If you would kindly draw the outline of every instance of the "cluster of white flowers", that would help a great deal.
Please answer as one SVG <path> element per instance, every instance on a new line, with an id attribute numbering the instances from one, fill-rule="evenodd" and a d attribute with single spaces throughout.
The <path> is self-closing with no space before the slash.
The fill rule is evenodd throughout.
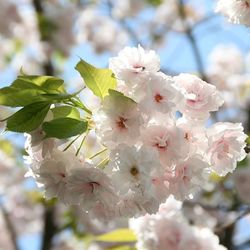
<path id="1" fill-rule="evenodd" d="M 126 32 L 115 23 L 112 19 L 107 16 L 105 16 L 98 12 L 95 8 L 89 7 L 79 13 L 79 18 L 77 19 L 76 26 L 78 31 L 77 34 L 77 39 L 79 43 L 85 42 L 89 42 L 94 49 L 96 53 L 101 53 L 107 50 L 116 51 L 121 49 L 127 42 L 129 38 Z"/>
<path id="2" fill-rule="evenodd" d="M 250 24 L 250 1 L 248 0 L 219 0 L 217 4 L 216 11 L 221 13 L 228 17 L 229 21 L 237 24 L 241 24 L 249 26 Z"/>
<path id="3" fill-rule="evenodd" d="M 73 147 L 63 152 L 59 140 L 49 139 L 42 140 L 43 135 L 40 129 L 28 135 L 27 147 L 31 160 L 31 174 L 45 190 L 45 194 L 47 198 L 57 197 L 66 204 L 80 205 L 84 211 L 94 213 L 95 217 L 124 216 L 130 217 L 158 211 L 159 205 L 167 199 L 170 194 L 181 200 L 192 197 L 209 179 L 209 173 L 213 171 L 219 175 L 223 176 L 235 169 L 237 161 L 242 160 L 246 155 L 244 150 L 246 137 L 241 124 L 225 123 L 217 123 L 207 129 L 205 124 L 211 112 L 216 111 L 223 103 L 221 96 L 214 86 L 203 81 L 194 75 L 182 74 L 172 78 L 160 72 L 160 58 L 154 51 L 147 51 L 138 45 L 138 49 L 127 47 L 120 52 L 118 56 L 110 59 L 109 65 L 117 79 L 117 88 L 120 92 L 113 90 L 105 97 L 98 110 L 94 112 L 93 118 L 97 136 L 99 141 L 106 149 L 107 159 L 103 157 L 102 162 L 98 164 L 94 158 L 87 159 L 82 155 L 76 157 Z"/>
<path id="4" fill-rule="evenodd" d="M 112 2 L 113 6 L 112 10 L 112 14 L 115 18 L 122 19 L 128 17 L 134 16 L 138 14 L 145 6 L 145 1 L 143 0 L 136 0 L 138 1 L 129 0 L 119 1 L 113 0 Z"/>
<path id="5" fill-rule="evenodd" d="M 214 84 L 220 90 L 223 97 L 227 106 L 234 106 L 247 107 L 250 103 L 250 73 L 248 65 L 249 65 L 249 51 L 245 58 L 239 48 L 234 45 L 230 44 L 220 44 L 213 49 L 210 54 L 209 63 L 207 70 L 207 75 L 209 78 L 210 82 Z"/>
<path id="6" fill-rule="evenodd" d="M 156 7 L 156 10 L 154 15 L 153 24 L 158 26 L 159 25 L 164 27 L 168 29 L 171 28 L 178 31 L 185 31 L 186 27 L 185 28 L 186 24 L 191 25 L 192 25 L 202 19 L 203 14 L 203 10 L 201 9 L 201 5 L 197 6 L 199 5 L 194 6 L 192 2 L 194 1 L 190 1 L 186 3 L 185 4 L 183 10 L 185 14 L 185 19 L 182 19 L 181 15 L 180 14 L 180 4 L 179 0 L 163 0 L 160 5 Z"/>
<path id="7" fill-rule="evenodd" d="M 188 249 L 193 250 L 199 249 L 200 250 L 226 250 L 226 248 L 219 244 L 219 240 L 217 236 L 209 229 L 204 227 L 199 227 L 188 224 L 181 211 L 181 204 L 179 203 L 171 197 L 170 197 L 165 204 L 161 205 L 159 210 L 157 214 L 152 215 L 148 215 L 135 219 L 130 219 L 130 226 L 135 232 L 138 238 L 136 246 L 138 250 L 184 250 Z"/>

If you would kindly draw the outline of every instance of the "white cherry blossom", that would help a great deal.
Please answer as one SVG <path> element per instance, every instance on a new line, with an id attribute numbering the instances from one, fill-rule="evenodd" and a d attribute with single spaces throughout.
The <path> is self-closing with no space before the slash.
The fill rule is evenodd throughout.
<path id="1" fill-rule="evenodd" d="M 114 189 L 112 185 L 111 180 L 104 172 L 90 164 L 86 163 L 85 162 L 84 166 L 80 166 L 71 170 L 70 171 L 69 177 L 67 181 L 67 191 L 69 195 L 68 200 L 70 204 L 80 204 L 83 210 L 88 211 L 94 207 L 97 202 L 100 202 L 103 206 L 108 208 L 113 206 L 116 203 L 117 199 Z"/>
<path id="2" fill-rule="evenodd" d="M 188 145 L 184 137 L 183 131 L 179 129 L 174 125 L 169 124 L 164 126 L 158 125 L 154 125 L 150 126 L 143 130 L 141 139 L 143 143 L 159 153 L 159 157 L 164 168 L 171 168 L 173 164 L 187 156 L 189 150 Z"/>
<path id="3" fill-rule="evenodd" d="M 145 50 L 138 44 L 138 48 L 134 48 L 126 47 L 121 51 L 119 53 L 117 57 L 110 58 L 109 63 L 109 67 L 115 74 L 118 79 L 123 81 L 131 86 L 136 86 L 134 85 L 140 84 L 147 81 L 147 75 L 149 72 L 154 73 L 158 72 L 160 68 L 160 60 L 158 55 L 152 50 Z"/>
<path id="4" fill-rule="evenodd" d="M 165 177 L 168 183 L 169 192 L 173 194 L 175 198 L 182 200 L 186 198 L 192 198 L 193 195 L 204 186 L 208 179 L 210 171 L 208 163 L 199 158 L 199 156 L 193 156 L 184 161 L 181 161 L 177 163 L 173 172 L 167 173 Z"/>
<path id="5" fill-rule="evenodd" d="M 147 87 L 145 96 L 140 103 L 140 107 L 145 113 L 149 114 L 153 114 L 156 112 L 164 113 L 168 113 L 174 110 L 179 99 L 180 95 L 178 91 L 174 86 L 174 83 L 171 77 L 164 77 L 160 74 L 152 74 L 147 82 Z"/>
<path id="6" fill-rule="evenodd" d="M 219 0 L 216 7 L 216 11 L 221 13 L 227 17 L 229 21 L 233 23 L 246 25 L 249 26 L 250 24 L 250 1 L 248 0 Z"/>
<path id="7" fill-rule="evenodd" d="M 208 154 L 209 161 L 211 165 L 212 170 L 221 176 L 225 176 L 228 172 L 233 172 L 236 167 L 237 161 L 241 161 L 246 157 L 246 153 L 244 149 L 246 145 L 245 141 L 247 137 L 247 135 L 243 133 L 243 126 L 239 123 L 229 123 L 225 122 L 225 123 L 220 122 L 215 124 L 207 130 L 208 142 L 209 145 Z"/>
<path id="8" fill-rule="evenodd" d="M 70 152 L 71 151 L 63 152 L 56 149 L 51 153 L 50 158 L 45 158 L 42 162 L 38 162 L 37 164 L 33 163 L 32 168 L 33 172 L 36 177 L 36 180 L 39 185 L 44 188 L 46 198 L 51 199 L 49 198 L 57 197 L 64 202 L 66 202 L 68 198 L 67 199 L 66 185 L 68 176 L 69 178 L 69 173 L 70 169 L 79 167 L 82 165 L 81 160 L 75 157 L 74 153 Z"/>
<path id="9" fill-rule="evenodd" d="M 209 118 L 209 112 L 213 111 L 217 111 L 219 107 L 223 104 L 223 100 L 221 96 L 214 86 L 203 81 L 197 77 L 193 75 L 189 74 L 181 74 L 173 78 L 176 83 L 183 93 L 185 98 L 180 102 L 179 107 L 179 111 L 183 113 L 187 118 L 194 119 L 203 120 Z"/>
<path id="10" fill-rule="evenodd" d="M 111 158 L 112 160 L 109 166 L 111 169 L 111 178 L 115 184 L 115 188 L 121 196 L 125 197 L 125 200 L 130 200 L 134 203 L 136 203 L 136 206 L 146 210 L 148 210 L 148 201 L 150 205 L 153 200 L 155 205 L 155 192 L 154 188 L 152 184 L 152 177 L 156 176 L 162 173 L 162 171 L 160 163 L 157 159 L 157 154 L 148 148 L 144 146 L 137 150 L 135 147 L 129 147 L 125 145 L 119 145 L 117 149 L 111 152 Z M 157 211 L 159 205 L 155 207 Z"/>
<path id="11" fill-rule="evenodd" d="M 140 126 L 142 123 L 142 118 L 138 108 L 138 104 L 127 98 L 122 98 L 115 96 L 107 96 L 104 100 L 101 108 L 94 117 L 97 130 L 97 134 L 101 137 L 103 143 L 112 147 L 119 143 L 131 143 L 135 141 L 139 137 L 140 133 Z"/>

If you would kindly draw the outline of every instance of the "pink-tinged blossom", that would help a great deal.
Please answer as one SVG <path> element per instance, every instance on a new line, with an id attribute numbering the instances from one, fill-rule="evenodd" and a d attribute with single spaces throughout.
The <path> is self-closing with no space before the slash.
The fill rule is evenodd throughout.
<path id="1" fill-rule="evenodd" d="M 188 151 L 188 143 L 184 140 L 184 135 L 181 130 L 174 125 L 169 125 L 163 126 L 157 125 L 153 125 L 146 128 L 142 133 L 141 139 L 143 143 L 159 153 L 159 157 L 164 168 L 171 168 L 173 164 L 183 158 L 187 157 Z"/>
<path id="2" fill-rule="evenodd" d="M 143 145 L 139 150 L 135 147 L 131 147 L 121 144 L 117 148 L 111 152 L 111 162 L 109 166 L 111 170 L 111 177 L 116 189 L 121 197 L 123 201 L 121 206 L 125 206 L 128 204 L 133 204 L 141 210 L 147 211 L 151 213 L 155 211 L 151 211 L 153 205 L 153 210 L 158 210 L 159 202 L 158 200 L 158 206 L 155 197 L 155 192 L 154 187 L 152 184 L 152 177 L 157 176 L 162 174 L 161 166 L 156 153 Z"/>
<path id="3" fill-rule="evenodd" d="M 180 94 L 176 88 L 174 87 L 174 83 L 171 77 L 165 76 L 161 74 L 151 74 L 149 79 L 147 82 L 147 87 L 146 91 L 144 91 L 146 95 L 145 96 L 140 103 L 140 106 L 141 110 L 148 114 L 153 115 L 155 114 L 155 112 L 165 113 L 165 114 L 175 110 L 176 104 L 179 100 L 180 98 Z"/>
<path id="4" fill-rule="evenodd" d="M 237 24 L 241 24 L 249 26 L 250 24 L 250 0 L 219 0 L 216 7 L 216 12 L 219 12 L 226 16 L 230 22 Z"/>
<path id="5" fill-rule="evenodd" d="M 116 52 L 125 46 L 128 40 L 128 34 L 109 17 L 104 15 L 100 15 L 100 12 L 95 9 L 92 5 L 79 13 L 79 16 L 76 22 L 77 35 L 77 39 L 79 43 L 85 42 L 89 42 L 97 54 L 98 53 L 102 53 L 108 50 Z"/>
<path id="6" fill-rule="evenodd" d="M 116 77 L 120 80 L 126 81 L 124 82 L 130 86 L 134 86 L 141 83 L 147 81 L 147 76 L 148 72 L 155 73 L 160 70 L 160 60 L 158 55 L 153 50 L 145 51 L 139 44 L 138 48 L 134 47 L 133 48 L 129 47 L 125 47 L 122 51 L 120 51 L 117 57 L 110 58 L 109 63 L 109 68 L 114 72 Z"/>
<path id="7" fill-rule="evenodd" d="M 136 246 L 138 250 L 186 250 L 187 248 L 193 250 L 226 250 L 226 248 L 219 244 L 219 239 L 210 229 L 203 227 L 198 227 L 195 225 L 190 225 L 183 215 L 181 211 L 181 207 L 179 203 L 170 197 L 165 204 L 160 206 L 166 209 L 160 209 L 160 211 L 155 214 L 151 215 L 146 215 L 136 219 L 130 219 L 129 224 L 131 229 L 135 232 L 138 240 Z"/>
<path id="8" fill-rule="evenodd" d="M 113 6 L 112 10 L 112 14 L 115 18 L 122 19 L 133 16 L 137 15 L 143 8 L 145 3 L 143 0 L 139 0 L 135 1 L 131 0 L 127 0 L 119 1 L 113 0 L 112 2 Z"/>
<path id="9" fill-rule="evenodd" d="M 225 246 L 219 245 L 219 240 L 218 236 L 213 233 L 210 229 L 206 228 L 192 227 L 191 229 L 190 227 L 191 232 L 187 234 L 185 234 L 185 237 L 181 243 L 180 248 L 180 250 L 184 250 L 188 247 L 189 250 L 226 250 Z"/>
<path id="10" fill-rule="evenodd" d="M 34 162 L 31 167 L 34 173 L 33 173 L 39 186 L 43 187 L 45 191 L 45 197 L 49 199 L 55 197 L 57 197 L 64 202 L 68 201 L 67 200 L 66 184 L 70 169 L 75 168 L 82 166 L 81 160 L 76 157 L 73 153 L 69 151 L 65 152 L 60 151 L 55 149 L 51 154 L 50 158 L 46 158 L 42 161 L 37 163 Z"/>
<path id="11" fill-rule="evenodd" d="M 166 179 L 168 188 L 170 193 L 174 195 L 175 198 L 182 200 L 186 198 L 192 198 L 193 194 L 194 194 L 203 187 L 206 182 L 208 181 L 209 173 L 210 172 L 208 163 L 199 158 L 199 156 L 193 156 L 184 161 L 181 161 L 176 164 L 175 169 L 171 172 L 166 173 L 165 177 Z"/>
<path id="12" fill-rule="evenodd" d="M 220 44 L 214 48 L 209 56 L 209 59 L 210 63 L 208 69 L 209 76 L 210 75 L 218 75 L 222 77 L 226 78 L 231 75 L 235 74 L 239 74 L 243 73 L 245 68 L 244 63 L 244 58 L 242 53 L 237 46 L 233 45 L 228 45 Z M 219 86 L 215 81 L 214 84 L 220 88 L 218 89 L 224 89 L 222 88 L 227 86 Z"/>
<path id="13" fill-rule="evenodd" d="M 71 170 L 67 182 L 67 191 L 69 195 L 68 200 L 70 204 L 76 204 L 74 205 L 80 204 L 83 210 L 88 211 L 94 207 L 98 201 L 105 208 L 109 208 L 115 205 L 117 201 L 117 197 L 116 195 L 110 178 L 101 170 L 88 163 L 85 163 L 84 166 L 80 166 Z"/>
<path id="14" fill-rule="evenodd" d="M 111 147 L 112 147 L 118 143 L 131 143 L 135 141 L 139 137 L 140 133 L 140 126 L 142 122 L 141 114 L 139 111 L 137 103 L 127 98 L 122 98 L 115 96 L 107 96 L 104 100 L 101 108 L 94 117 L 97 130 L 97 133 L 102 140 L 102 143 Z"/>
<path id="15" fill-rule="evenodd" d="M 233 172 L 237 165 L 237 161 L 241 161 L 246 157 L 246 153 L 244 149 L 246 145 L 245 141 L 248 135 L 244 134 L 242 125 L 239 123 L 226 123 L 221 122 L 215 124 L 207 130 L 208 143 L 209 147 L 207 154 L 208 155 L 208 159 L 211 165 L 212 170 L 221 176 L 225 176 L 228 172 Z"/>
<path id="16" fill-rule="evenodd" d="M 220 95 L 215 86 L 209 84 L 197 77 L 193 75 L 189 74 L 180 74 L 179 76 L 173 77 L 177 85 L 184 94 L 184 98 L 180 102 L 179 107 L 179 111 L 188 118 L 193 119 L 203 120 L 208 118 L 211 111 L 217 111 L 219 107 L 223 104 L 223 100 Z"/>
<path id="17" fill-rule="evenodd" d="M 29 133 L 26 133 L 25 135 L 26 137 L 25 148 L 28 154 L 31 159 L 37 161 L 41 161 L 52 152 L 56 145 L 56 140 L 53 138 L 44 139 L 45 135 L 45 134 L 42 129 L 43 128 L 39 128 Z"/>
<path id="18" fill-rule="evenodd" d="M 206 135 L 206 131 L 205 127 L 200 124 L 196 122 L 194 123 L 182 117 L 177 120 L 177 127 L 182 130 L 182 133 L 184 137 L 185 142 L 188 144 L 189 151 L 189 155 L 197 154 L 203 156 L 207 150 L 208 144 Z"/>

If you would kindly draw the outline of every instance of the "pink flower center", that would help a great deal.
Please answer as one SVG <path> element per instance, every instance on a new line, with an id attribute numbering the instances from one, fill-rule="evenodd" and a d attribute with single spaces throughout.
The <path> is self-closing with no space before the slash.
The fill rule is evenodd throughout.
<path id="1" fill-rule="evenodd" d="M 144 71 L 146 68 L 143 66 L 139 64 L 135 64 L 134 66 L 133 64 L 133 68 L 137 70 Z"/>
<path id="2" fill-rule="evenodd" d="M 187 131 L 184 136 L 184 140 L 185 138 L 188 142 L 189 141 L 191 136 L 190 135 Z"/>
<path id="3" fill-rule="evenodd" d="M 128 120 L 122 117 L 119 117 L 119 119 L 116 123 L 118 127 L 118 128 L 122 129 L 126 129 L 126 127 L 125 122 Z"/>
<path id="4" fill-rule="evenodd" d="M 159 149 L 164 149 L 165 151 L 166 147 L 167 149 L 168 143 L 166 140 L 164 144 L 162 143 L 155 143 L 155 146 Z"/>
<path id="5" fill-rule="evenodd" d="M 58 173 L 59 176 L 63 178 L 65 178 L 66 177 L 65 173 Z"/>
<path id="6" fill-rule="evenodd" d="M 250 7 L 250 3 L 247 1 L 246 1 L 242 3 L 243 5 L 243 7 L 248 8 Z"/>
<path id="7" fill-rule="evenodd" d="M 153 145 L 155 147 L 160 151 L 166 151 L 169 145 L 169 136 L 167 135 L 159 135 L 161 136 L 157 136 L 154 138 Z"/>
<path id="8" fill-rule="evenodd" d="M 154 97 L 155 101 L 158 103 L 159 103 L 164 99 L 162 95 L 158 94 L 157 93 Z"/>

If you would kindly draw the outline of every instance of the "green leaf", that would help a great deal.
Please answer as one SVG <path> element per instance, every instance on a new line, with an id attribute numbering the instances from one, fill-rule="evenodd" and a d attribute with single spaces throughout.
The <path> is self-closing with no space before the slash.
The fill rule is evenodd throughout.
<path id="1" fill-rule="evenodd" d="M 116 246 L 107 248 L 106 250 L 136 250 L 136 248 L 129 245 L 123 245 L 121 246 Z"/>
<path id="2" fill-rule="evenodd" d="M 11 141 L 4 140 L 0 140 L 0 147 L 1 151 L 3 151 L 6 155 L 10 156 L 12 155 L 14 151 L 14 147 L 13 146 L 10 142 Z"/>
<path id="3" fill-rule="evenodd" d="M 146 0 L 147 3 L 153 6 L 155 6 L 155 7 L 160 5 L 163 1 L 164 0 Z"/>
<path id="4" fill-rule="evenodd" d="M 110 69 L 100 69 L 96 68 L 90 64 L 82 60 L 76 65 L 76 70 L 80 73 L 84 81 L 88 88 L 90 88 L 95 95 L 103 99 L 107 94 L 108 96 L 108 90 L 110 89 L 114 89 L 116 86 L 116 80 L 113 73 Z"/>
<path id="5" fill-rule="evenodd" d="M 55 119 L 49 122 L 45 122 L 42 127 L 45 133 L 47 138 L 51 137 L 55 137 L 59 139 L 63 139 L 78 135 L 83 133 L 87 130 L 88 126 L 88 122 L 86 121 L 65 117 L 67 118 L 61 118 Z"/>
<path id="6" fill-rule="evenodd" d="M 46 102 L 56 103 L 60 102 L 64 100 L 67 100 L 75 96 L 78 92 L 73 94 L 65 94 L 63 93 L 59 94 L 47 93 L 43 90 L 39 89 L 31 88 L 22 89 L 10 87 L 7 87 L 0 89 L 0 105 L 3 105 L 13 107 L 19 107 L 28 105 L 32 103 L 39 102 Z"/>
<path id="7" fill-rule="evenodd" d="M 58 106 L 60 107 L 56 107 L 50 110 L 53 112 L 54 118 L 55 119 L 65 117 L 73 118 L 77 119 L 80 119 L 80 114 L 78 110 L 76 108 L 68 106 Z"/>
<path id="8" fill-rule="evenodd" d="M 96 241 L 111 242 L 133 242 L 137 240 L 136 236 L 132 230 L 125 228 L 121 228 L 123 229 L 118 229 L 114 231 L 107 233 L 101 235 L 96 237 L 95 239 Z"/>
<path id="9" fill-rule="evenodd" d="M 29 132 L 39 127 L 39 126 L 43 121 L 50 107 L 50 103 L 46 102 L 38 102 L 26 106 L 8 118 L 7 123 L 6 129 L 10 131 L 19 132 Z"/>
<path id="10" fill-rule="evenodd" d="M 10 86 L 12 86 L 16 88 L 22 88 L 26 87 L 35 88 L 39 88 L 47 92 L 48 93 L 65 93 L 64 84 L 64 80 L 62 80 L 62 79 L 50 76 L 45 76 L 27 75 L 24 76 L 19 76 L 15 82 Z"/>
<path id="11" fill-rule="evenodd" d="M 5 88 L 0 89 L 0 105 L 3 105 L 13 107 L 25 106 L 32 103 L 36 102 L 43 101 L 43 97 L 42 99 L 41 95 L 46 92 L 36 89 L 20 89 L 20 90 L 13 88 L 9 87 L 5 87 Z"/>
<path id="12" fill-rule="evenodd" d="M 117 98 L 124 99 L 122 100 L 131 102 L 136 103 L 134 100 L 126 96 L 122 93 L 118 91 L 111 89 L 108 90 L 110 96 Z"/>

